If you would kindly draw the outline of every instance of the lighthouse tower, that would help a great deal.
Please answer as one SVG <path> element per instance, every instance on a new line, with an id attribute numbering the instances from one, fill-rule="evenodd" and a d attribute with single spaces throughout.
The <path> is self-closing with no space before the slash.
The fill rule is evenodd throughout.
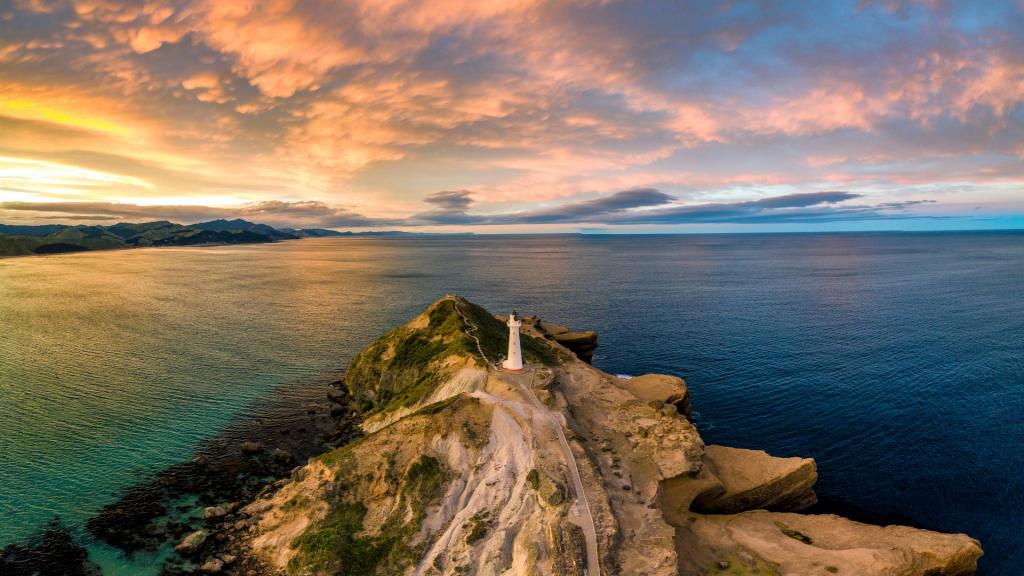
<path id="1" fill-rule="evenodd" d="M 516 312 L 513 310 L 509 317 L 508 323 L 509 331 L 509 343 L 508 354 L 502 365 L 505 370 L 512 371 L 521 371 L 523 368 L 522 355 L 520 341 L 520 327 L 522 323 L 516 316 Z"/>

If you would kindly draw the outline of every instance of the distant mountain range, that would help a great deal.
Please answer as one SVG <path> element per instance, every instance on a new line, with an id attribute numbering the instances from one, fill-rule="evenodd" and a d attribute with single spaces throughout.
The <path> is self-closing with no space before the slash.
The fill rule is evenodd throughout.
<path id="1" fill-rule="evenodd" d="M 36 254 L 52 254 L 107 249 L 138 247 L 263 243 L 306 238 L 345 237 L 361 237 L 432 236 L 437 234 L 393 231 L 342 232 L 320 228 L 278 228 L 241 219 L 218 219 L 189 225 L 182 225 L 166 221 L 139 223 L 120 223 L 109 226 L 48 224 L 42 225 L 0 225 L 0 257 Z"/>
<path id="2" fill-rule="evenodd" d="M 181 225 L 166 221 L 139 223 L 120 223 L 109 226 L 48 224 L 33 226 L 0 224 L 0 256 L 12 256 L 34 254 L 51 254 L 106 249 L 153 246 L 179 246 L 209 244 L 235 244 L 262 243 L 313 237 L 347 236 L 352 234 L 323 229 L 281 229 L 240 219 L 230 220 L 219 219 L 190 225 Z"/>

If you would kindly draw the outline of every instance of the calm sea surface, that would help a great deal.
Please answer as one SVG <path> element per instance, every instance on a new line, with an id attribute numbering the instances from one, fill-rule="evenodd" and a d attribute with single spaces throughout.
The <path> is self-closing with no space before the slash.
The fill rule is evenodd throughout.
<path id="1" fill-rule="evenodd" d="M 243 414 L 258 413 L 263 397 L 340 370 L 367 342 L 448 292 L 457 292 L 495 311 L 517 310 L 601 333 L 596 365 L 614 374 L 677 373 L 690 382 L 700 429 L 706 441 L 817 458 L 820 473 L 819 494 L 830 508 L 872 519 L 968 533 L 982 540 L 984 574 L 1018 574 L 1024 554 L 1024 233 L 946 233 L 615 237 L 577 236 L 380 239 L 314 239 L 258 246 L 146 249 L 0 260 L 0 546 L 24 538 L 58 514 L 75 529 L 119 490 L 143 475 L 188 457 L 198 444 Z M 90 552 L 109 574 L 136 574 L 139 568 L 97 545 Z"/>

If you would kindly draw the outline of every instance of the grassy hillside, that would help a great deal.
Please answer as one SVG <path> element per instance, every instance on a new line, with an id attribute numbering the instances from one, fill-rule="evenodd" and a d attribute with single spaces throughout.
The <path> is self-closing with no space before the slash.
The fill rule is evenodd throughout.
<path id="1" fill-rule="evenodd" d="M 363 412 L 372 412 L 413 405 L 427 397 L 436 387 L 450 377 L 461 364 L 453 356 L 471 359 L 480 366 L 501 361 L 507 352 L 508 340 L 507 327 L 486 310 L 464 299 L 458 297 L 442 299 L 434 304 L 421 316 L 409 323 L 386 334 L 372 343 L 353 359 L 342 382 Z M 522 342 L 524 359 L 549 365 L 555 361 L 554 353 L 547 345 L 523 334 Z M 486 358 L 481 358 L 459 310 L 479 329 L 476 333 Z"/>
<path id="2" fill-rule="evenodd" d="M 165 221 L 141 223 L 120 223 L 109 226 L 76 226 L 58 225 L 18 226 L 0 225 L 0 256 L 14 256 L 34 254 L 51 254 L 82 251 L 133 247 L 260 243 L 298 238 L 293 235 L 262 224 L 255 224 L 243 220 L 219 221 L 186 226 Z"/>
<path id="3" fill-rule="evenodd" d="M 328 573 L 357 576 L 400 573 L 414 562 L 422 550 L 411 543 L 419 532 L 426 514 L 426 507 L 440 498 L 446 485 L 446 471 L 440 461 L 426 454 L 413 461 L 398 480 L 398 504 L 374 535 L 363 532 L 367 508 L 355 495 L 340 494 L 326 517 L 292 541 L 291 546 L 298 551 L 288 564 L 288 574 Z M 357 478 L 346 478 L 342 485 L 348 486 L 361 480 Z"/>
<path id="4" fill-rule="evenodd" d="M 33 254 L 38 247 L 45 243 L 41 238 L 26 236 L 14 236 L 0 235 L 0 257 L 5 256 L 16 256 L 20 255 Z"/>
<path id="5" fill-rule="evenodd" d="M 69 228 L 45 237 L 46 244 L 63 244 L 82 247 L 90 250 L 120 248 L 126 246 L 123 239 L 101 227 L 88 226 Z"/>

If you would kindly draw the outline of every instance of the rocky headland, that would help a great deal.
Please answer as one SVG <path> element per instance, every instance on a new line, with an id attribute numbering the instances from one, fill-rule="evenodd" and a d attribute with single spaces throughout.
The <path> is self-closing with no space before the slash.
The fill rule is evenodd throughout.
<path id="1" fill-rule="evenodd" d="M 522 341 L 526 370 L 515 374 L 498 369 L 508 343 L 503 319 L 462 298 L 450 295 L 366 347 L 333 386 L 313 444 L 294 445 L 285 453 L 272 451 L 273 441 L 233 445 L 230 458 L 197 460 L 107 508 L 89 528 L 103 539 L 125 550 L 175 546 L 163 574 L 202 573 L 257 575 L 448 575 L 583 576 L 757 575 L 954 576 L 973 574 L 982 549 L 972 537 L 899 526 L 872 526 L 833 515 L 799 513 L 815 504 L 816 463 L 810 458 L 777 458 L 760 451 L 705 444 L 691 419 L 690 393 L 684 380 L 668 375 L 612 376 L 588 364 L 598 338 L 532 317 L 524 318 Z M 185 514 L 168 529 L 167 510 L 172 499 Z M 181 476 L 202 494 L 182 503 Z"/>
<path id="2" fill-rule="evenodd" d="M 461 298 L 449 295 L 407 324 L 375 341 L 354 360 L 339 386 L 361 412 L 364 437 L 311 459 L 275 490 L 239 509 L 248 525 L 235 536 L 241 551 L 259 559 L 269 571 L 285 574 L 531 575 L 558 574 L 659 575 L 693 574 L 971 575 L 982 552 L 978 542 L 965 535 L 950 535 L 899 526 L 877 527 L 830 515 L 796 513 L 815 504 L 816 466 L 810 458 L 777 458 L 763 452 L 705 444 L 690 419 L 690 397 L 685 382 L 674 376 L 653 375 L 619 379 L 587 364 L 597 337 L 527 317 L 523 327 L 523 346 L 529 369 L 518 375 L 496 369 L 508 340 L 502 319 Z"/>

